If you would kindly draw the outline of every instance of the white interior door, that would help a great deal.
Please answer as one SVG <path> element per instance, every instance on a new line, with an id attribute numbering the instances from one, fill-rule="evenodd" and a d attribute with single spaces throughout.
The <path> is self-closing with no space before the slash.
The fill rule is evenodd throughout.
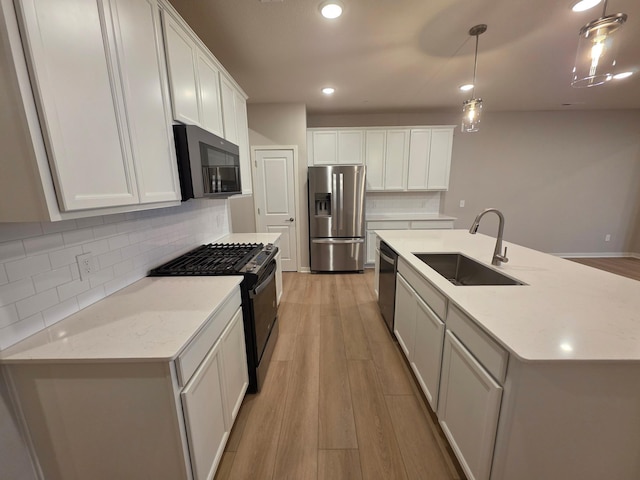
<path id="1" fill-rule="evenodd" d="M 281 264 L 284 271 L 297 271 L 298 266 L 297 251 L 297 222 L 295 210 L 296 199 L 295 194 L 294 154 L 293 150 L 284 149 L 280 150 L 262 149 L 255 149 L 255 176 L 256 220 L 257 232 L 280 233 Z"/>

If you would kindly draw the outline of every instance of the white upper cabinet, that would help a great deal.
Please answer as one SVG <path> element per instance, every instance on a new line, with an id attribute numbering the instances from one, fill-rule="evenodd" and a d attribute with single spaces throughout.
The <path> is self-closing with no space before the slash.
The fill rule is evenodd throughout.
<path id="1" fill-rule="evenodd" d="M 220 83 L 220 71 L 209 52 L 199 45 L 188 27 L 167 10 L 163 10 L 164 34 L 173 110 L 173 118 L 181 123 L 197 125 L 219 136 L 223 136 L 223 128 Z"/>
<path id="2" fill-rule="evenodd" d="M 338 131 L 338 163 L 343 164 L 360 164 L 364 163 L 364 132 L 359 130 L 352 130 L 348 131 Z"/>
<path id="3" fill-rule="evenodd" d="M 206 54 L 201 51 L 197 51 L 197 68 L 199 84 L 200 112 L 200 120 L 203 128 L 219 136 L 223 136 L 223 130 L 222 111 L 220 93 L 220 77 L 218 68 L 211 61 Z"/>
<path id="4" fill-rule="evenodd" d="M 111 58 L 116 56 L 113 50 L 114 34 L 107 26 L 108 5 L 99 2 L 67 1 L 63 9 L 59 2 L 24 0 L 17 5 L 22 18 L 22 32 L 50 163 L 61 209 L 65 211 L 138 203 L 138 192 L 135 184 L 133 163 L 119 78 L 119 67 Z"/>
<path id="5" fill-rule="evenodd" d="M 118 41 L 124 89 L 138 190 L 141 203 L 147 203 L 176 200 L 180 199 L 179 180 L 176 168 L 176 161 L 171 124 L 171 111 L 168 98 L 166 77 L 158 73 L 167 71 L 162 53 L 162 40 L 158 7 L 155 0 L 111 0 Z"/>
<path id="6" fill-rule="evenodd" d="M 454 126 L 440 126 L 436 127 L 386 127 L 338 128 L 334 129 L 322 128 L 307 129 L 308 165 L 359 163 L 365 163 L 367 167 L 367 191 L 411 191 L 444 190 L 448 188 Z"/>
<path id="7" fill-rule="evenodd" d="M 386 142 L 386 130 L 367 130 L 365 133 L 365 147 L 366 171 L 366 190 L 384 190 L 384 173 Z"/>
<path id="8" fill-rule="evenodd" d="M 309 165 L 353 164 L 364 164 L 365 139 L 364 130 L 344 129 L 337 130 L 331 129 L 315 129 L 308 131 L 307 139 L 308 161 Z"/>
<path id="9" fill-rule="evenodd" d="M 20 163 L 5 155 L 0 160 L 4 172 L 11 177 L 13 185 L 0 191 L 0 221 L 47 221 L 143 209 L 140 204 L 177 205 L 180 195 L 171 128 L 165 64 L 161 43 L 158 5 L 156 0 L 101 0 L 92 2 L 69 0 L 64 3 L 39 0 L 21 0 L 14 3 L 4 1 L 1 6 L 0 65 L 3 109 L 10 113 L 19 130 L 2 128 L 0 140 L 7 152 L 19 153 Z M 29 200 L 7 208 L 17 192 Z"/>
<path id="10" fill-rule="evenodd" d="M 430 150 L 427 187 L 428 190 L 448 190 L 449 178 L 453 139 L 453 128 L 432 128 Z"/>
<path id="11" fill-rule="evenodd" d="M 402 191 L 407 189 L 407 172 L 409 149 L 409 139 L 410 133 L 408 129 L 401 130 L 388 130 L 385 153 L 384 188 L 386 190 Z"/>
<path id="12" fill-rule="evenodd" d="M 223 112 L 224 136 L 225 139 L 237 145 L 238 143 L 237 114 L 234 88 L 230 81 L 223 77 L 221 78 L 221 92 Z"/>

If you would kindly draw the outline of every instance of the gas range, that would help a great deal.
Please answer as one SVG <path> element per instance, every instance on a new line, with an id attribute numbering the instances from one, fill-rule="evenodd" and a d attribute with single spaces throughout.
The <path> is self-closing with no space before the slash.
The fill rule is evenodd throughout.
<path id="1" fill-rule="evenodd" d="M 152 270 L 148 276 L 197 276 L 242 275 L 243 279 L 240 286 L 249 379 L 248 392 L 253 393 L 258 391 L 265 378 L 278 335 L 276 285 L 275 277 L 277 267 L 275 257 L 279 249 L 272 244 L 252 243 L 208 244 L 200 246 Z"/>
<path id="2" fill-rule="evenodd" d="M 272 244 L 263 245 L 262 243 L 236 243 L 232 244 L 209 244 L 198 247 L 152 270 L 150 276 L 177 276 L 227 275 L 250 274 L 259 277 L 261 272 L 264 268 L 277 253 L 277 248 Z"/>

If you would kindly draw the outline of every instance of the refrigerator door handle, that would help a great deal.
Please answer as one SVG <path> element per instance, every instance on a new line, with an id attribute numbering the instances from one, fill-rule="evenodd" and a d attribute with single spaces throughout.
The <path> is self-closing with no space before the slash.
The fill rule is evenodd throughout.
<path id="1" fill-rule="evenodd" d="M 340 210 L 339 219 L 339 232 L 342 233 L 344 228 L 343 222 L 344 204 L 344 176 L 341 172 L 339 175 L 339 212 Z"/>
<path id="2" fill-rule="evenodd" d="M 332 235 L 337 236 L 338 234 L 338 221 L 340 214 L 340 208 L 335 208 L 335 204 L 338 200 L 338 189 L 337 174 L 333 172 L 332 177 L 332 199 L 334 203 L 334 207 L 331 216 L 331 231 Z"/>
<path id="3" fill-rule="evenodd" d="M 312 243 L 325 244 L 347 244 L 364 243 L 364 238 L 341 239 L 323 238 L 316 238 L 311 240 Z"/>

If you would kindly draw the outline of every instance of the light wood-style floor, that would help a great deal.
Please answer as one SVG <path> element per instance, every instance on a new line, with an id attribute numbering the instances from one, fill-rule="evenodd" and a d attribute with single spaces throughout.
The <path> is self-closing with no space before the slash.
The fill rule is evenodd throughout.
<path id="1" fill-rule="evenodd" d="M 571 258 L 572 261 L 623 276 L 637 280 L 640 280 L 640 259 L 629 257 L 625 257 L 621 258 Z"/>
<path id="2" fill-rule="evenodd" d="M 280 336 L 263 390 L 259 394 L 247 395 L 237 419 L 216 476 L 216 480 L 239 479 L 264 480 L 336 480 L 457 479 L 464 478 L 434 418 L 428 409 L 403 358 L 381 318 L 372 290 L 373 272 L 362 274 L 313 274 L 285 273 L 283 298 L 279 308 Z"/>

